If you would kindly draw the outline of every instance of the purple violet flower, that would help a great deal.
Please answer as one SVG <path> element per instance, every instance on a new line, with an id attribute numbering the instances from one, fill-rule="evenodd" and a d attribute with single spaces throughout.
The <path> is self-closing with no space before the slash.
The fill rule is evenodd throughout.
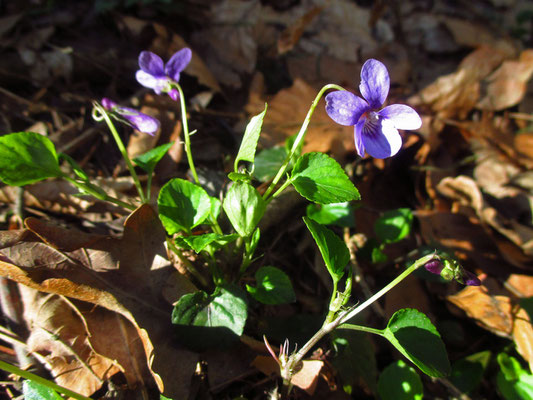
<path id="1" fill-rule="evenodd" d="M 137 110 L 132 108 L 120 106 L 108 98 L 103 98 L 101 101 L 103 108 L 110 112 L 114 117 L 125 122 L 138 131 L 149 134 L 153 136 L 158 130 L 160 126 L 160 122 L 156 119 Z"/>
<path id="2" fill-rule="evenodd" d="M 188 48 L 183 48 L 174 54 L 165 65 L 163 61 L 159 56 L 149 51 L 142 51 L 139 56 L 139 65 L 140 69 L 136 73 L 136 78 L 139 83 L 144 86 L 153 89 L 158 95 L 162 93 L 168 93 L 171 98 L 176 101 L 179 97 L 179 92 L 174 86 L 179 81 L 180 73 L 184 70 L 191 60 L 192 56 L 192 51 Z"/>
<path id="3" fill-rule="evenodd" d="M 348 91 L 337 91 L 329 93 L 325 98 L 326 102 L 326 112 L 334 121 L 342 125 L 356 127 L 354 136 L 357 153 L 362 157 L 367 153 L 372 157 L 381 159 L 393 156 L 398 152 L 402 144 L 402 139 L 397 129 L 419 129 L 422 123 L 421 119 L 417 112 L 409 106 L 401 104 L 394 104 L 380 109 L 385 101 L 389 92 L 390 82 L 388 71 L 384 64 L 374 59 L 369 59 L 364 64 L 361 71 L 361 82 L 359 88 L 363 98 L 359 97 Z"/>
<path id="4" fill-rule="evenodd" d="M 424 268 L 431 273 L 439 275 L 444 279 L 448 281 L 455 280 L 462 284 L 470 286 L 480 286 L 481 282 L 477 276 L 471 272 L 466 270 L 456 261 L 447 257 L 435 255 L 435 257 L 424 265 Z"/>

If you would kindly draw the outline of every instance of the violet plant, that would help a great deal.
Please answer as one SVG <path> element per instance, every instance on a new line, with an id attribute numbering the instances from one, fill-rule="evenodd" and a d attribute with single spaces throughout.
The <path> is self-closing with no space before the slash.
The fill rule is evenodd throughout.
<path id="1" fill-rule="evenodd" d="M 229 178 L 232 184 L 220 198 L 210 195 L 200 182 L 194 163 L 187 120 L 186 100 L 178 79 L 192 58 L 192 50 L 185 48 L 174 54 L 166 64 L 159 56 L 147 51 L 141 52 L 136 77 L 139 83 L 180 103 L 185 151 L 194 182 L 180 178 L 173 178 L 161 188 L 157 200 L 159 218 L 168 235 L 167 244 L 190 273 L 200 290 L 181 297 L 175 306 L 171 317 L 181 343 L 199 351 L 214 345 L 231 344 L 243 334 L 251 300 L 264 304 L 281 304 L 296 301 L 289 275 L 275 266 L 262 266 L 255 271 L 255 285 L 243 285 L 243 278 L 250 282 L 249 267 L 259 258 L 256 254 L 261 235 L 259 224 L 271 202 L 290 186 L 312 203 L 327 207 L 360 200 L 359 192 L 339 163 L 327 154 L 317 152 L 300 154 L 310 120 L 321 99 L 325 95 L 327 114 L 338 124 L 354 127 L 355 148 L 358 154 L 381 158 L 393 157 L 400 149 L 402 141 L 398 129 L 417 129 L 422 125 L 418 113 L 407 105 L 397 104 L 384 107 L 390 84 L 387 68 L 378 60 L 369 60 L 362 66 L 360 87 L 361 98 L 334 84 L 325 85 L 316 96 L 298 133 L 279 159 L 279 167 L 262 195 L 253 184 L 257 145 L 267 107 L 248 123 Z M 467 285 L 478 285 L 479 279 L 448 257 L 433 253 L 421 257 L 385 287 L 360 304 L 350 305 L 353 280 L 349 251 L 344 241 L 323 224 L 308 216 L 303 219 L 317 245 L 333 283 L 333 288 L 322 327 L 293 354 L 287 341 L 283 346 L 281 355 L 277 357 L 265 337 L 266 346 L 279 364 L 285 394 L 290 393 L 292 379 L 303 359 L 318 342 L 336 329 L 355 330 L 379 335 L 386 339 L 423 372 L 433 377 L 443 377 L 451 371 L 443 341 L 429 318 L 417 310 L 403 309 L 393 315 L 384 330 L 353 324 L 352 319 L 420 267 Z M 20 132 L 0 137 L 0 180 L 10 185 L 23 186 L 48 178 L 63 178 L 77 186 L 81 192 L 132 210 L 137 206 L 111 197 L 92 183 L 86 173 L 67 155 L 57 155 L 53 143 L 44 136 L 29 132 Z M 93 118 L 107 124 L 135 183 L 141 203 L 149 203 L 151 180 L 155 166 L 172 145 L 164 144 L 131 161 L 113 122 L 117 120 L 141 132 L 153 135 L 159 128 L 159 122 L 152 117 L 104 98 L 100 103 L 94 102 Z M 134 164 L 149 175 L 144 189 L 139 180 Z M 60 160 L 65 160 L 71 171 L 66 174 L 60 167 Z M 403 238 L 391 238 L 381 234 L 383 244 Z M 218 221 L 225 221 L 230 230 L 225 233 Z"/>

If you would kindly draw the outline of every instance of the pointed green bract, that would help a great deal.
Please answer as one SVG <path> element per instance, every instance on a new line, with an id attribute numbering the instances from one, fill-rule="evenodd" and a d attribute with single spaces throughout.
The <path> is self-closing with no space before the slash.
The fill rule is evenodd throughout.
<path id="1" fill-rule="evenodd" d="M 329 272 L 334 282 L 338 282 L 344 275 L 344 269 L 348 263 L 350 258 L 349 251 L 344 242 L 339 237 L 326 227 L 306 217 L 303 218 L 303 219 L 317 244 Z"/>
<path id="2" fill-rule="evenodd" d="M 417 366 L 421 371 L 430 376 L 435 377 L 442 377 L 448 375 L 451 369 L 444 344 L 437 330 L 426 315 L 414 309 L 401 309 L 394 314 L 390 319 L 386 329 L 383 331 L 383 335 L 407 358 Z"/>
<path id="3" fill-rule="evenodd" d="M 247 183 L 234 183 L 228 191 L 223 202 L 223 208 L 236 232 L 242 237 L 248 237 L 253 233 L 258 223 L 262 217 L 266 208 L 266 204 L 262 197 L 253 186 Z"/>
<path id="4" fill-rule="evenodd" d="M 414 369 L 401 360 L 391 364 L 384 369 L 379 378 L 378 385 L 378 392 L 381 400 L 423 400 L 423 385 L 421 379 Z"/>
<path id="5" fill-rule="evenodd" d="M 158 206 L 159 216 L 165 228 L 170 235 L 182 231 L 189 233 L 193 227 L 198 226 L 208 217 L 211 210 L 212 204 L 210 197 L 203 188 L 188 181 L 178 178 L 174 178 L 162 187 L 158 197 Z"/>
<path id="6" fill-rule="evenodd" d="M 358 191 L 337 161 L 325 154 L 321 153 L 306 153 L 298 159 L 292 171 L 291 182 L 295 188 L 302 196 L 311 201 L 323 204 L 337 203 L 360 199 L 360 195 Z"/>
<path id="7" fill-rule="evenodd" d="M 54 144 L 46 137 L 37 133 L 29 132 L 19 132 L 0 136 L 0 180 L 9 185 L 16 186 L 21 186 L 37 182 L 47 178 L 60 177 L 63 175 L 59 167 L 58 158 Z"/>
<path id="8" fill-rule="evenodd" d="M 134 158 L 133 161 L 141 168 L 146 172 L 152 173 L 158 163 L 170 149 L 175 142 L 171 142 L 152 149 Z"/>
<path id="9" fill-rule="evenodd" d="M 253 298 L 262 303 L 271 305 L 284 304 L 294 302 L 296 299 L 294 291 L 288 275 L 278 268 L 269 266 L 259 268 L 255 275 L 256 283 L 256 287 L 245 285 L 247 290 Z"/>
<path id="10" fill-rule="evenodd" d="M 245 161 L 253 163 L 257 146 L 258 141 L 260 134 L 263 122 L 264 117 L 267 109 L 267 105 L 265 103 L 265 108 L 263 112 L 251 118 L 251 119 L 246 128 L 234 165 L 234 172 L 238 173 L 238 165 L 240 161 Z"/>

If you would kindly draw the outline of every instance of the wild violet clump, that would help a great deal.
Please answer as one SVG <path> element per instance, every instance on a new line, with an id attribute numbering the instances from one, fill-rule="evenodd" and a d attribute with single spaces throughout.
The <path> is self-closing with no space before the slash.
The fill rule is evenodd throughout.
<path id="1" fill-rule="evenodd" d="M 180 102 L 184 145 L 194 182 L 181 178 L 170 179 L 161 189 L 157 198 L 158 216 L 167 233 L 166 244 L 187 270 L 199 290 L 183 295 L 174 306 L 171 319 L 176 328 L 177 340 L 198 352 L 210 347 L 231 345 L 244 333 L 250 304 L 279 305 L 297 300 L 288 272 L 275 266 L 254 264 L 263 256 L 257 251 L 261 238 L 260 222 L 273 199 L 278 197 L 290 186 L 310 202 L 325 208 L 332 205 L 350 210 L 350 202 L 360 201 L 359 192 L 340 164 L 327 154 L 317 152 L 301 154 L 301 147 L 314 111 L 325 94 L 327 114 L 337 123 L 355 127 L 355 149 L 360 156 L 369 155 L 378 158 L 392 157 L 400 150 L 402 142 L 398 129 L 418 129 L 422 124 L 417 112 L 407 105 L 395 104 L 382 108 L 389 91 L 389 74 L 383 63 L 370 59 L 362 66 L 360 87 L 361 98 L 334 84 L 325 85 L 316 96 L 299 131 L 285 151 L 284 157 L 262 193 L 257 188 L 255 170 L 257 146 L 267 108 L 251 119 L 245 130 L 225 192 L 214 194 L 201 185 L 195 168 L 187 121 L 186 100 L 179 83 L 180 75 L 191 61 L 192 51 L 186 48 L 175 53 L 166 64 L 158 55 L 144 50 L 140 55 L 136 81 L 158 94 L 167 94 L 174 100 Z M 352 298 L 354 279 L 353 261 L 346 242 L 309 212 L 303 221 L 317 245 L 332 281 L 332 291 L 321 328 L 305 343 L 291 354 L 289 342 L 284 343 L 278 357 L 265 338 L 266 346 L 279 365 L 285 395 L 292 389 L 292 377 L 298 370 L 303 359 L 318 342 L 335 330 L 357 330 L 382 336 L 422 371 L 431 377 L 443 377 L 451 371 L 443 341 L 430 319 L 416 309 L 397 310 L 383 330 L 351 323 L 352 318 L 371 305 L 414 271 L 423 266 L 432 272 L 468 285 L 480 284 L 478 279 L 450 258 L 433 254 L 422 256 L 381 290 L 363 302 Z M 110 196 L 91 182 L 87 174 L 69 156 L 57 155 L 53 143 L 43 136 L 28 132 L 22 132 L 0 137 L 0 151 L 6 155 L 0 163 L 0 180 L 12 185 L 24 185 L 48 178 L 64 178 L 79 188 L 81 192 L 132 210 L 137 207 L 138 202 L 126 203 Z M 153 170 L 172 144 L 165 144 L 131 160 L 113 123 L 113 118 L 151 136 L 160 128 L 157 120 L 132 108 L 118 105 L 105 97 L 100 103 L 94 103 L 93 118 L 106 123 L 122 154 L 139 194 L 140 203 L 150 203 Z M 408 232 L 394 238 L 382 234 L 383 245 L 402 239 Z M 67 161 L 72 173 L 67 175 L 59 166 L 60 159 Z M 143 186 L 137 175 L 139 167 L 148 175 Z"/>

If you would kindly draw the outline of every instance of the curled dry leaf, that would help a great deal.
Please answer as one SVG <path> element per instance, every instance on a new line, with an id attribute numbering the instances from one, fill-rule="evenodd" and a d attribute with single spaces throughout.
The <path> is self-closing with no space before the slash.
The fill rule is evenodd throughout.
<path id="1" fill-rule="evenodd" d="M 123 237 L 118 239 L 107 236 L 96 237 L 82 232 L 60 228 L 32 218 L 26 220 L 27 230 L 0 232 L 0 249 L 5 258 L 0 263 L 0 274 L 20 283 L 44 292 L 62 295 L 101 306 L 124 316 L 135 328 L 143 347 L 150 371 L 159 389 L 169 397 L 180 398 L 187 397 L 190 379 L 196 363 L 196 355 L 182 348 L 174 342 L 169 318 L 172 306 L 162 298 L 165 282 L 178 273 L 166 260 L 165 233 L 155 212 L 149 205 L 143 205 L 130 215 L 125 224 Z M 175 293 L 184 294 L 195 289 L 193 285 L 181 275 Z"/>
<path id="2" fill-rule="evenodd" d="M 447 297 L 447 300 L 462 309 L 469 317 L 474 319 L 477 324 L 497 335 L 511 338 L 515 342 L 517 350 L 529 364 L 533 371 L 533 330 L 532 323 L 528 314 L 524 309 L 513 303 L 511 299 L 507 296 L 497 295 L 491 295 L 484 286 L 467 286 L 457 294 Z"/>

